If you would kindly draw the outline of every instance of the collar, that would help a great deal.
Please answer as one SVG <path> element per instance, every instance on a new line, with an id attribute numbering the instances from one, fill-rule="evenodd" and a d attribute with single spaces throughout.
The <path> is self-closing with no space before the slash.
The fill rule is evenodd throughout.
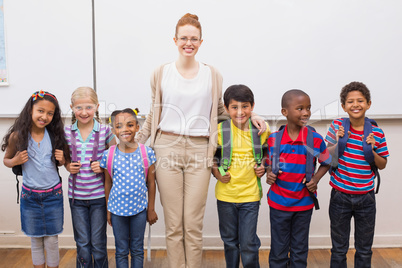
<path id="1" fill-rule="evenodd" d="M 288 125 L 286 125 L 283 136 L 282 137 L 282 143 L 290 144 L 293 143 L 302 143 L 302 144 L 306 143 L 307 139 L 308 130 L 307 127 L 303 127 L 299 133 L 299 134 L 295 141 L 291 139 L 288 133 Z"/>
<path id="2" fill-rule="evenodd" d="M 97 120 L 93 119 L 94 121 L 93 131 L 99 132 L 100 130 L 100 124 Z M 74 131 L 78 130 L 78 120 L 72 125 L 71 130 Z"/>

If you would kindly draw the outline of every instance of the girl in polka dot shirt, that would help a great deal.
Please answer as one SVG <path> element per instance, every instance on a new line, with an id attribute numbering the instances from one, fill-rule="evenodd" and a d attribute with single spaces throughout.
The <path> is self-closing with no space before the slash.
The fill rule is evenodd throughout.
<path id="1" fill-rule="evenodd" d="M 144 252 L 143 248 L 144 234 L 147 220 L 151 225 L 156 222 L 158 218 L 154 209 L 155 205 L 155 181 L 154 164 L 156 160 L 154 152 L 151 148 L 146 147 L 146 149 L 149 166 L 146 179 L 145 175 L 143 161 L 138 143 L 134 139 L 139 127 L 138 121 L 136 115 L 137 111 L 128 108 L 123 110 L 113 111 L 111 118 L 112 129 L 120 143 L 116 146 L 112 166 L 112 175 L 107 169 L 108 154 L 110 149 L 104 152 L 100 165 L 105 171 L 105 192 L 107 203 L 107 218 L 108 222 L 113 228 L 113 232 L 115 237 L 116 255 L 116 267 L 129 267 L 128 262 L 128 255 L 131 251 L 131 267 L 143 267 Z"/>

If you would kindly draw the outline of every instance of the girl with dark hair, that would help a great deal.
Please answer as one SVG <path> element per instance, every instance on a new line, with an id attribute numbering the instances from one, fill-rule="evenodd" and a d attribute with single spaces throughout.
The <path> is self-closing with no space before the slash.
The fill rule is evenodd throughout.
<path id="1" fill-rule="evenodd" d="M 22 231 L 31 238 L 32 259 L 34 267 L 46 267 L 59 267 L 58 235 L 63 231 L 64 212 L 63 207 L 63 196 L 61 179 L 58 173 L 57 165 L 64 165 L 68 156 L 68 150 L 64 136 L 64 129 L 59 104 L 55 96 L 48 92 L 36 91 L 29 99 L 18 117 L 3 139 L 2 150 L 6 152 L 3 161 L 6 166 L 11 168 L 18 165 L 22 165 L 23 180 L 20 209 Z"/>

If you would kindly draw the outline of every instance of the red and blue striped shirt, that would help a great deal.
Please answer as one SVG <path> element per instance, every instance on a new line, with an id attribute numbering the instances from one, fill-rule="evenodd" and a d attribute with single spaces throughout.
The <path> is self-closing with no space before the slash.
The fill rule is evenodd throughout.
<path id="1" fill-rule="evenodd" d="M 282 173 L 278 174 L 276 181 L 271 186 L 267 194 L 268 202 L 269 206 L 279 210 L 288 211 L 304 211 L 312 209 L 314 206 L 313 200 L 310 196 L 308 190 L 303 182 L 306 175 L 306 170 L 307 138 L 308 128 L 303 128 L 300 132 L 296 140 L 293 140 L 289 137 L 286 125 L 282 138 L 280 146 L 279 166 Z M 327 165 L 331 163 L 331 157 L 327 149 L 326 145 L 322 136 L 313 130 L 314 144 L 314 155 L 320 164 Z M 274 132 L 268 137 L 269 157 L 266 164 L 271 165 L 276 136 L 278 132 Z"/>
<path id="2" fill-rule="evenodd" d="M 351 134 L 347 142 L 345 150 L 342 156 L 339 157 L 337 170 L 331 172 L 330 185 L 334 188 L 342 192 L 352 194 L 364 194 L 374 189 L 374 173 L 371 169 L 370 164 L 365 159 L 363 151 L 363 140 L 362 138 L 365 132 L 354 130 L 351 125 L 350 130 Z M 385 158 L 389 156 L 387 145 L 384 133 L 381 128 L 380 128 L 372 124 L 375 141 L 374 151 L 380 156 Z M 329 128 L 327 135 L 325 139 L 328 143 L 328 145 L 336 145 L 336 133 L 342 124 L 343 118 L 334 120 Z M 345 135 L 349 135 L 346 132 Z"/>

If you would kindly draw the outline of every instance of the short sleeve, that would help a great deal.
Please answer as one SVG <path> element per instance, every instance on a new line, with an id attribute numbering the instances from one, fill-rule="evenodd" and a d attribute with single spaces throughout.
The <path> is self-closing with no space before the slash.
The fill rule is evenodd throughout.
<path id="1" fill-rule="evenodd" d="M 109 150 L 110 149 L 106 150 L 103 153 L 100 163 L 100 167 L 105 168 L 107 168 L 107 157 Z"/>

